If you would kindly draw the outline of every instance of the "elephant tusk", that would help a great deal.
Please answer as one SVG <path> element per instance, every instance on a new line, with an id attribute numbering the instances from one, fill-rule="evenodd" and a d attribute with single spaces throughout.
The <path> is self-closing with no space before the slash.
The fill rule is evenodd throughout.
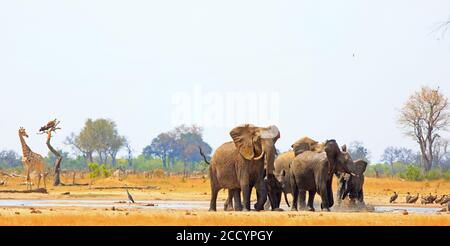
<path id="1" fill-rule="evenodd" d="M 290 206 L 287 196 L 286 192 L 283 192 L 286 204 L 288 205 L 289 208 Z"/>
<path id="2" fill-rule="evenodd" d="M 255 160 L 259 160 L 263 158 L 265 154 L 265 153 L 266 152 L 262 151 L 261 155 L 253 159 Z"/>

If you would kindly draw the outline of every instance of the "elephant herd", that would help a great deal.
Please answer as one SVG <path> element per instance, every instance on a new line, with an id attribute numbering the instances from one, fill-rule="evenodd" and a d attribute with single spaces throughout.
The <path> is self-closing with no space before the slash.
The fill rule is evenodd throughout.
<path id="1" fill-rule="evenodd" d="M 249 124 L 245 124 L 232 129 L 230 135 L 233 141 L 222 144 L 214 153 L 209 163 L 211 191 L 210 211 L 216 211 L 216 204 L 218 192 L 222 189 L 228 189 L 228 198 L 224 205 L 224 210 L 250 211 L 250 205 L 252 190 L 256 189 L 256 202 L 253 207 L 257 211 L 263 210 L 270 204 L 272 211 L 281 211 L 280 206 L 283 194 L 285 201 L 290 207 L 287 194 L 292 194 L 293 198 L 291 210 L 305 210 L 314 211 L 314 198 L 317 193 L 321 198 L 321 209 L 327 211 L 334 205 L 334 197 L 332 189 L 332 180 L 335 175 L 338 179 L 338 186 L 336 197 L 338 205 L 347 197 L 352 201 L 364 205 L 364 199 L 363 194 L 364 172 L 368 163 L 362 160 L 353 161 L 345 145 L 340 148 L 335 140 L 328 140 L 323 143 L 317 142 L 307 137 L 302 138 L 292 145 L 292 150 L 278 155 L 275 145 L 280 136 L 280 132 L 276 126 L 260 127 Z M 206 159 L 200 148 L 200 154 Z M 306 195 L 308 191 L 308 200 L 306 203 Z"/>

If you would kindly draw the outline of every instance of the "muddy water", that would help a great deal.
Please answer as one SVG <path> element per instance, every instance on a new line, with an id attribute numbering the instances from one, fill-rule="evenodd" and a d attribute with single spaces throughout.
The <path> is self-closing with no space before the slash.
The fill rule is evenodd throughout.
<path id="1" fill-rule="evenodd" d="M 99 208 L 110 208 L 114 207 L 116 208 L 139 209 L 179 209 L 184 210 L 188 209 L 199 210 L 207 210 L 209 207 L 209 201 L 163 201 L 159 200 L 155 201 L 138 201 L 134 204 L 122 201 L 106 200 L 0 200 L 0 207 L 76 207 Z M 429 214 L 436 213 L 442 208 L 432 207 L 388 206 L 374 206 L 374 212 L 383 213 L 401 213 L 405 211 L 409 213 L 420 213 Z M 218 202 L 217 207 L 219 211 L 223 209 L 223 203 Z M 290 209 L 286 206 L 281 207 L 286 210 Z M 340 209 L 338 210 L 344 212 L 345 210 Z"/>
<path id="2" fill-rule="evenodd" d="M 133 204 L 128 202 L 123 201 L 103 200 L 0 200 L 0 207 L 77 207 L 100 208 L 112 208 L 113 206 L 117 208 L 144 209 L 196 209 L 201 210 L 209 208 L 209 202 L 203 201 L 137 201 Z M 218 203 L 218 208 L 223 207 L 223 204 Z"/>
<path id="3" fill-rule="evenodd" d="M 409 213 L 423 213 L 427 214 L 431 213 L 435 213 L 439 212 L 442 208 L 430 207 L 411 207 L 393 206 L 375 206 L 375 211 L 373 212 L 395 212 L 402 213 L 405 211 L 407 211 Z"/>

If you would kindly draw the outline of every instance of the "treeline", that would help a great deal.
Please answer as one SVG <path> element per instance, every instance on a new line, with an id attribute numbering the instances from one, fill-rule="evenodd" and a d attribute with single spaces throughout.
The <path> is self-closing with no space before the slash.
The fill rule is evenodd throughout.
<path id="1" fill-rule="evenodd" d="M 201 147 L 203 152 L 208 156 L 212 153 L 212 149 L 209 144 L 203 140 L 203 129 L 196 126 L 185 126 L 183 125 L 176 127 L 170 131 L 161 133 L 149 141 L 149 145 L 144 148 L 137 156 L 133 156 L 130 144 L 126 137 L 119 134 L 116 123 L 108 119 L 88 119 L 79 133 L 72 133 L 65 140 L 65 144 L 71 147 L 72 153 L 65 152 L 61 150 L 57 150 L 63 155 L 63 160 L 61 164 L 63 170 L 88 170 L 95 166 L 101 166 L 107 169 L 132 169 L 138 171 L 150 171 L 156 169 L 162 169 L 165 171 L 189 173 L 195 171 L 206 171 L 206 165 L 201 161 L 203 160 L 199 153 L 199 147 Z M 22 170 L 21 156 L 14 151 L 10 150 L 0 151 L 0 169 L 13 169 Z M 47 170 L 51 170 L 55 159 L 54 155 L 50 151 L 44 159 L 47 165 Z M 126 155 L 121 157 L 117 156 L 120 150 L 125 150 Z"/>
<path id="2" fill-rule="evenodd" d="M 161 133 L 151 141 L 151 144 L 145 147 L 142 154 L 146 159 L 157 158 L 161 159 L 165 170 L 174 169 L 176 161 L 182 162 L 185 170 L 194 169 L 196 165 L 202 161 L 202 158 L 199 152 L 199 146 L 206 155 L 210 155 L 212 151 L 210 145 L 203 141 L 202 130 L 200 127 L 194 126 L 189 127 L 182 125 L 168 132 Z"/>

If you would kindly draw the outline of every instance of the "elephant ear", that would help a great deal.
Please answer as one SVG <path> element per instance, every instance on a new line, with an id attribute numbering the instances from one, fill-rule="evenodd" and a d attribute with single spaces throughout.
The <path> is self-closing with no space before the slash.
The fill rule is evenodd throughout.
<path id="1" fill-rule="evenodd" d="M 280 137 L 280 132 L 278 128 L 274 125 L 270 126 L 266 128 L 263 128 L 261 131 L 261 138 L 266 139 L 273 139 L 274 144 Z"/>
<path id="2" fill-rule="evenodd" d="M 359 175 L 363 175 L 363 174 L 366 170 L 368 163 L 366 161 L 362 160 L 356 160 L 354 163 L 354 169 L 356 170 L 350 170 L 353 172 Z"/>
<path id="3" fill-rule="evenodd" d="M 254 128 L 252 125 L 246 124 L 246 125 L 235 127 L 235 128 L 231 130 L 230 135 L 232 138 L 235 145 L 239 152 L 244 158 L 248 160 L 252 160 L 254 157 L 253 135 L 255 135 L 251 133 L 254 132 Z"/>

